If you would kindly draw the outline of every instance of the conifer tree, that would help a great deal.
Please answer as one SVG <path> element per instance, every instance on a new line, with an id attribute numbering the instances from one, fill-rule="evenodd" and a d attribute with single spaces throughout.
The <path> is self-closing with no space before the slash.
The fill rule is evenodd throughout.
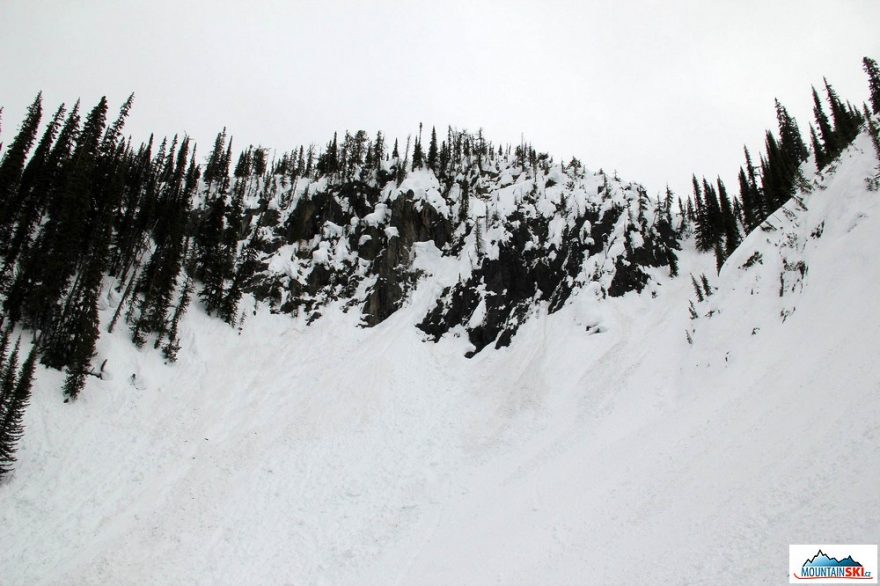
<path id="1" fill-rule="evenodd" d="M 420 169 L 423 165 L 423 153 L 421 144 L 421 140 L 416 140 L 414 147 L 412 163 L 412 170 Z"/>
<path id="2" fill-rule="evenodd" d="M 826 166 L 826 154 L 816 134 L 815 128 L 811 123 L 810 127 L 811 147 L 813 151 L 817 170 L 820 171 Z"/>
<path id="3" fill-rule="evenodd" d="M 760 212 L 756 203 L 753 199 L 753 194 L 747 178 L 745 170 L 741 167 L 738 175 L 738 179 L 743 216 L 743 223 L 746 234 L 752 231 L 760 222 Z"/>
<path id="4" fill-rule="evenodd" d="M 241 152 L 233 173 L 234 177 L 240 179 L 245 178 L 251 175 L 252 167 L 252 147 L 249 147 Z"/>
<path id="5" fill-rule="evenodd" d="M 796 168 L 792 168 L 789 161 L 783 153 L 771 131 L 767 131 L 765 135 L 765 143 L 766 157 L 761 160 L 761 177 L 765 206 L 765 213 L 769 215 L 788 200 L 793 193 Z"/>
<path id="6" fill-rule="evenodd" d="M 259 147 L 253 150 L 252 158 L 251 175 L 259 177 L 265 174 L 267 168 L 266 151 L 264 148 Z"/>
<path id="7" fill-rule="evenodd" d="M 168 339 L 165 345 L 162 349 L 164 357 L 171 362 L 175 362 L 180 348 L 180 343 L 178 334 L 179 322 L 189 305 L 193 288 L 193 283 L 191 279 L 187 277 L 172 318 L 168 333 Z"/>
<path id="8" fill-rule="evenodd" d="M 140 146 L 137 153 L 130 156 L 127 165 L 127 173 L 119 210 L 116 215 L 114 237 L 109 265 L 109 273 L 119 278 L 120 283 L 125 282 L 130 268 L 134 261 L 134 257 L 143 245 L 142 234 L 150 222 L 147 216 L 151 215 L 154 202 L 155 181 L 152 165 L 152 150 L 153 136 L 151 135 L 147 144 Z"/>
<path id="9" fill-rule="evenodd" d="M 368 173 L 375 169 L 374 152 L 372 145 L 372 143 L 368 141 L 365 151 L 366 152 L 365 157 L 364 163 L 362 171 L 362 176 L 366 177 Z"/>
<path id="10" fill-rule="evenodd" d="M 665 191 L 665 196 L 662 202 L 662 211 L 663 215 L 671 226 L 672 222 L 672 208 L 674 197 L 674 195 L 667 183 Z"/>
<path id="11" fill-rule="evenodd" d="M 450 160 L 450 150 L 446 141 L 442 141 L 438 158 L 438 175 L 443 179 L 445 179 Z"/>
<path id="12" fill-rule="evenodd" d="M 222 261 L 222 274 L 223 282 L 230 281 L 229 286 L 224 288 L 218 314 L 222 319 L 231 325 L 234 325 L 238 304 L 242 294 L 239 278 L 239 274 L 235 269 L 235 261 L 237 256 L 238 242 L 242 229 L 243 201 L 243 189 L 238 189 L 227 211 L 227 225 L 223 235 L 223 241 L 221 253 Z"/>
<path id="13" fill-rule="evenodd" d="M 93 184 L 98 164 L 100 141 L 104 130 L 107 108 L 106 98 L 102 98 L 89 114 L 78 137 L 70 160 L 63 172 L 62 184 L 48 210 L 48 220 L 34 247 L 30 260 L 19 275 L 13 287 L 7 302 L 11 302 L 10 317 L 17 319 L 16 299 L 24 298 L 23 310 L 28 324 L 37 329 L 46 329 L 52 321 L 56 321 L 61 308 L 57 306 L 89 245 L 89 236 L 95 226 L 92 215 L 97 187 Z"/>
<path id="14" fill-rule="evenodd" d="M 61 327 L 54 330 L 56 344 L 47 347 L 47 354 L 51 352 L 64 357 L 69 370 L 63 388 L 65 396 L 72 400 L 76 399 L 84 387 L 85 377 L 89 372 L 91 360 L 94 355 L 97 340 L 100 334 L 97 301 L 100 294 L 104 262 L 102 258 L 95 253 L 86 269 L 81 285 L 73 291 L 71 309 L 66 313 Z M 67 344 L 63 355 L 58 347 L 57 340 L 66 334 L 62 342 Z"/>
<path id="15" fill-rule="evenodd" d="M 724 235 L 724 255 L 725 259 L 731 255 L 741 242 L 741 238 L 737 223 L 737 218 L 723 182 L 720 178 L 717 178 L 718 192 L 718 198 L 719 202 Z"/>
<path id="16" fill-rule="evenodd" d="M 689 227 L 689 217 L 688 206 L 686 206 L 683 199 L 679 196 L 678 201 L 678 210 L 680 218 L 679 224 L 677 232 L 680 237 L 686 233 Z M 688 205 L 690 205 L 690 199 L 688 199 Z"/>
<path id="17" fill-rule="evenodd" d="M 334 132 L 334 136 L 332 142 L 328 144 L 328 146 L 324 154 L 319 158 L 318 167 L 318 172 L 327 175 L 332 175 L 338 172 L 339 168 L 338 143 L 337 138 L 337 133 Z"/>
<path id="18" fill-rule="evenodd" d="M 215 139 L 214 145 L 208 159 L 203 176 L 205 181 L 210 187 L 223 173 L 223 166 L 226 148 L 226 129 L 225 126 Z"/>
<path id="19" fill-rule="evenodd" d="M 858 133 L 858 124 L 851 111 L 846 108 L 826 79 L 823 79 L 825 85 L 826 93 L 830 106 L 834 128 L 834 133 L 838 149 L 835 156 L 841 152 L 845 147 L 851 143 Z"/>
<path id="20" fill-rule="evenodd" d="M 874 148 L 879 163 L 880 161 L 880 131 L 871 118 L 872 117 L 865 115 L 868 122 L 868 129 Z"/>
<path id="21" fill-rule="evenodd" d="M 4 418 L 9 404 L 13 396 L 16 384 L 16 379 L 18 367 L 18 359 L 20 344 L 20 337 L 16 343 L 7 361 L 6 360 L 0 373 L 0 421 Z"/>
<path id="22" fill-rule="evenodd" d="M 2 337 L 0 337 L 0 371 L 1 373 L 6 363 L 10 333 L 10 329 L 4 329 Z M 4 403 L 0 400 L 0 407 Z"/>
<path id="23" fill-rule="evenodd" d="M 711 236 L 707 218 L 702 199 L 702 190 L 698 181 L 694 175 L 692 175 L 692 180 L 694 195 L 694 206 L 695 228 L 696 245 L 698 250 L 705 251 L 711 250 Z"/>
<path id="24" fill-rule="evenodd" d="M 469 213 L 469 184 L 467 180 L 462 180 L 460 183 L 460 194 L 461 192 L 459 207 L 459 222 L 464 223 L 467 221 Z"/>
<path id="25" fill-rule="evenodd" d="M 65 111 L 63 103 L 56 112 L 46 128 L 32 156 L 24 168 L 15 197 L 10 199 L 10 204 L 7 209 L 6 221 L 2 223 L 8 227 L 8 231 L 0 230 L 0 244 L 5 247 L 4 263 L 0 277 L 0 281 L 4 281 L 18 259 L 20 253 L 27 248 L 33 236 L 35 225 L 43 211 L 54 176 L 53 162 L 51 158 L 53 144 L 64 117 Z"/>
<path id="26" fill-rule="evenodd" d="M 431 138 L 429 146 L 427 162 L 429 168 L 436 173 L 438 170 L 437 166 L 438 160 L 438 149 L 436 131 L 435 127 L 432 127 Z"/>
<path id="27" fill-rule="evenodd" d="M 822 143 L 823 151 L 823 162 L 826 164 L 835 158 L 839 152 L 837 142 L 830 122 L 825 112 L 821 101 L 815 87 L 812 87 L 813 105 L 813 111 L 816 123 Z M 825 167 L 823 165 L 819 170 Z"/>
<path id="28" fill-rule="evenodd" d="M 716 274 L 720 274 L 720 272 L 726 259 L 723 249 L 723 247 L 720 241 L 716 241 L 714 245 L 714 252 L 716 263 Z"/>
<path id="29" fill-rule="evenodd" d="M 788 163 L 791 167 L 795 167 L 808 156 L 808 151 L 803 141 L 795 119 L 790 116 L 785 108 L 777 100 L 775 101 L 780 140 L 780 148 Z"/>
<path id="30" fill-rule="evenodd" d="M 381 131 L 378 131 L 375 139 L 373 143 L 373 159 L 376 171 L 381 170 L 383 161 L 385 156 L 385 141 L 384 136 Z"/>
<path id="31" fill-rule="evenodd" d="M 217 312 L 222 308 L 224 293 L 224 283 L 226 272 L 225 256 L 223 252 L 224 222 L 226 211 L 226 205 L 222 197 L 218 197 L 207 203 L 207 214 L 199 230 L 197 242 L 199 250 L 197 263 L 198 269 L 197 275 L 203 280 L 203 288 L 199 295 L 205 305 L 206 310 L 209 315 Z"/>
<path id="32" fill-rule="evenodd" d="M 141 295 L 138 314 L 132 324 L 133 341 L 139 346 L 144 343 L 146 333 L 157 333 L 157 346 L 167 329 L 167 314 L 183 263 L 185 233 L 191 197 L 197 183 L 195 152 L 191 156 L 187 167 L 189 139 L 184 138 L 177 153 L 175 163 L 169 163 L 170 176 L 163 186 L 161 196 L 157 202 L 159 213 L 152 233 L 155 244 L 155 249 L 143 271 L 135 293 Z"/>
<path id="33" fill-rule="evenodd" d="M 868 77 L 871 107 L 874 114 L 880 115 L 880 68 L 878 68 L 877 62 L 866 56 L 863 59 L 863 67 Z"/>
<path id="34" fill-rule="evenodd" d="M 27 156 L 31 149 L 36 138 L 37 132 L 42 115 L 42 96 L 40 91 L 28 109 L 25 118 L 18 133 L 6 149 L 0 162 L 0 234 L 8 234 L 10 217 L 17 210 L 13 208 L 19 184 Z"/>
<path id="35" fill-rule="evenodd" d="M 0 410 L 0 481 L 11 472 L 16 461 L 15 454 L 18 444 L 24 432 L 23 421 L 24 412 L 28 405 L 30 400 L 36 357 L 36 347 L 32 348 L 19 373 L 10 397 L 4 397 L 5 408 Z"/>
<path id="36" fill-rule="evenodd" d="M 763 195 L 759 187 L 756 174 L 756 170 L 751 158 L 748 148 L 744 146 L 744 153 L 746 165 L 745 168 L 747 181 L 750 192 L 750 198 L 753 208 L 753 217 L 756 218 L 758 225 L 762 222 L 767 213 L 768 206 L 765 204 Z"/>
<path id="37" fill-rule="evenodd" d="M 693 288 L 695 292 L 698 302 L 704 301 L 704 293 L 693 274 L 691 274 L 691 279 Z"/>
<path id="38" fill-rule="evenodd" d="M 709 251 L 715 243 L 721 241 L 723 237 L 723 221 L 718 196 L 713 186 L 709 184 L 707 180 L 703 177 L 703 204 L 702 208 L 704 228 L 704 241 Z"/>

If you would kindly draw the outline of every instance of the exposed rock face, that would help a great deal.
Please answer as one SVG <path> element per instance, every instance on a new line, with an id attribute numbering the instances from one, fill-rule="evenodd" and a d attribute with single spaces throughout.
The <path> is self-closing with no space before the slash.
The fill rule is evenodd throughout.
<path id="1" fill-rule="evenodd" d="M 642 266 L 664 266 L 674 254 L 675 240 L 662 241 L 656 231 L 647 226 L 626 226 L 624 211 L 615 206 L 604 210 L 587 209 L 570 217 L 559 238 L 554 240 L 549 232 L 550 221 L 539 219 L 531 221 L 520 211 L 514 212 L 504 225 L 508 237 L 499 246 L 497 258 L 486 258 L 470 278 L 445 291 L 436 306 L 418 326 L 435 340 L 458 324 L 464 326 L 476 352 L 495 341 L 495 348 L 507 346 L 534 304 L 545 300 L 551 313 L 562 307 L 575 288 L 591 281 L 608 282 L 608 249 L 620 235 L 613 228 L 623 223 L 624 248 L 614 258 L 610 271 L 610 283 L 604 291 L 611 296 L 618 296 L 630 291 L 641 291 L 649 279 Z M 606 259 L 600 265 L 596 262 L 604 250 Z M 638 245 L 631 234 L 643 234 Z M 589 265 L 591 272 L 584 272 Z"/>
<path id="2" fill-rule="evenodd" d="M 312 320 L 324 304 L 340 300 L 346 308 L 360 307 L 364 326 L 373 326 L 387 319 L 405 302 L 411 289 L 418 285 L 420 273 L 413 267 L 415 243 L 430 242 L 445 256 L 458 260 L 459 281 L 445 290 L 419 326 L 434 341 L 452 329 L 463 325 L 476 353 L 488 345 L 505 346 L 536 305 L 543 303 L 551 313 L 562 307 L 575 289 L 595 282 L 600 295 L 615 296 L 642 290 L 650 279 L 646 267 L 675 266 L 676 239 L 666 214 L 652 206 L 640 186 L 549 164 L 523 169 L 500 157 L 490 165 L 473 166 L 466 172 L 440 180 L 429 170 L 412 171 L 399 185 L 389 172 L 363 180 L 302 181 L 259 191 L 274 193 L 274 199 L 250 201 L 251 235 L 257 234 L 255 270 L 247 289 L 279 312 L 302 313 Z"/>
<path id="3" fill-rule="evenodd" d="M 369 326 L 376 325 L 391 315 L 399 306 L 408 288 L 414 284 L 417 274 L 408 269 L 411 262 L 410 256 L 413 243 L 431 241 L 442 250 L 451 239 L 452 224 L 428 203 L 414 201 L 414 192 L 410 189 L 406 194 L 398 196 L 390 205 L 392 235 L 386 239 L 385 248 L 380 251 L 373 264 L 373 270 L 377 279 L 363 307 L 364 323 Z"/>

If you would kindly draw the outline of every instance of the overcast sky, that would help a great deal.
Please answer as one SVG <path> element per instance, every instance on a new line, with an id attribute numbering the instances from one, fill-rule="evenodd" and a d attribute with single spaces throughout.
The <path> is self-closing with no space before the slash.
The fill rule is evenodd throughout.
<path id="1" fill-rule="evenodd" d="M 217 131 L 225 124 L 239 147 L 252 143 L 283 150 L 302 143 L 324 144 L 335 130 L 384 130 L 391 138 L 417 132 L 418 124 L 483 129 L 491 140 L 518 143 L 521 136 L 558 158 L 576 156 L 593 169 L 617 170 L 622 177 L 641 182 L 654 194 L 668 183 L 677 191 L 688 190 L 692 172 L 734 180 L 744 143 L 759 149 L 765 128 L 776 125 L 772 98 L 779 97 L 806 130 L 811 114 L 810 88 L 826 75 L 842 97 L 860 103 L 868 98 L 861 56 L 880 58 L 880 0 L 695 0 L 467 1 L 463 2 L 206 0 L 194 1 L 0 0 L 0 105 L 4 106 L 1 140 L 7 142 L 37 90 L 43 90 L 47 108 L 81 97 L 88 108 L 106 94 L 115 109 L 132 90 L 137 99 L 126 129 L 136 138 L 185 132 L 196 139 L 204 156 Z"/>

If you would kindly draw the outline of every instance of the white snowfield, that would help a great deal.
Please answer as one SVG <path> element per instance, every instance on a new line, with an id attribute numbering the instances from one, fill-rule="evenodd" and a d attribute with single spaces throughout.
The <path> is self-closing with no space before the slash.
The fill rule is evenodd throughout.
<path id="1" fill-rule="evenodd" d="M 415 327 L 458 268 L 430 244 L 419 245 L 418 265 L 428 272 L 405 307 L 374 329 L 356 327 L 359 314 L 334 307 L 311 326 L 256 306 L 240 333 L 194 306 L 184 320 L 179 363 L 166 366 L 153 348 L 135 349 L 124 326 L 101 338 L 97 365 L 106 358 L 106 380 L 91 379 L 78 402 L 62 404 L 60 372 L 40 370 L 14 477 L 0 487 L 0 580 L 4 585 L 173 584 L 417 585 L 556 584 L 787 584 L 789 543 L 877 543 L 880 538 L 880 261 L 880 193 L 867 190 L 865 179 L 878 171 L 870 140 L 863 134 L 811 193 L 771 217 L 772 228 L 755 230 L 716 278 L 712 255 L 697 255 L 686 242 L 678 279 L 658 270 L 644 293 L 603 300 L 583 289 L 553 316 L 540 308 L 503 350 L 488 349 L 466 360 L 467 337 L 448 336 L 434 345 Z M 695 297 L 689 274 L 706 274 L 717 292 L 695 307 L 701 317 L 691 321 L 687 305 Z M 109 320 L 115 301 L 110 299 L 102 316 Z"/>

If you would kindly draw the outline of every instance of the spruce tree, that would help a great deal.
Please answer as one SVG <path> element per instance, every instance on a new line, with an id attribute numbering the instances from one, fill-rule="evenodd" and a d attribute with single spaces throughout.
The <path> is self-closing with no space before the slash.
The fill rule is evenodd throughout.
<path id="1" fill-rule="evenodd" d="M 224 171 L 223 166 L 226 148 L 226 129 L 225 126 L 215 139 L 214 145 L 205 167 L 203 178 L 209 187 L 222 176 Z M 225 171 L 228 173 L 228 169 Z"/>
<path id="2" fill-rule="evenodd" d="M 850 144 L 858 133 L 858 124 L 851 111 L 842 102 L 826 79 L 823 79 L 827 97 L 829 102 L 834 126 L 834 133 L 838 149 L 837 154 Z"/>
<path id="3" fill-rule="evenodd" d="M 227 211 L 226 226 L 223 235 L 223 242 L 221 251 L 222 265 L 222 276 L 223 282 L 230 281 L 229 286 L 224 288 L 218 314 L 222 319 L 231 325 L 234 325 L 238 304 L 242 293 L 240 285 L 240 275 L 235 269 L 238 245 L 238 241 L 242 231 L 243 223 L 243 185 L 237 191 Z"/>
<path id="4" fill-rule="evenodd" d="M 680 237 L 685 234 L 689 227 L 689 217 L 688 206 L 690 206 L 690 199 L 688 199 L 688 203 L 686 206 L 682 197 L 678 197 L 678 207 L 680 219 L 679 225 L 677 232 Z"/>
<path id="5" fill-rule="evenodd" d="M 744 230 L 748 233 L 756 227 L 757 220 L 756 207 L 755 203 L 752 199 L 752 193 L 744 169 L 740 167 L 738 179 L 740 194 L 740 199 L 742 203 Z"/>
<path id="6" fill-rule="evenodd" d="M 420 139 L 415 142 L 412 163 L 412 169 L 413 171 L 422 167 L 423 165 L 423 153 Z"/>
<path id="7" fill-rule="evenodd" d="M 734 211 L 733 206 L 728 196 L 723 181 L 717 177 L 718 192 L 718 196 L 724 235 L 724 254 L 725 258 L 729 257 L 741 242 L 741 236 L 738 228 L 736 215 Z"/>
<path id="8" fill-rule="evenodd" d="M 223 248 L 224 220 L 226 212 L 226 205 L 222 197 L 216 197 L 207 204 L 206 216 L 199 229 L 197 241 L 198 248 L 197 273 L 203 283 L 203 288 L 199 295 L 202 300 L 209 315 L 221 309 L 224 295 L 224 283 L 226 272 L 226 264 Z"/>
<path id="9" fill-rule="evenodd" d="M 7 361 L 6 360 L 0 373 L 0 407 L 0 421 L 4 417 L 14 394 L 18 367 L 18 359 L 20 344 L 20 337 L 16 343 Z"/>
<path id="10" fill-rule="evenodd" d="M 821 171 L 826 165 L 826 154 L 816 134 L 815 128 L 811 123 L 810 127 L 811 147 L 814 154 L 817 171 Z"/>
<path id="11" fill-rule="evenodd" d="M 178 334 L 179 322 L 189 305 L 193 288 L 193 283 L 191 278 L 187 277 L 172 318 L 168 333 L 168 338 L 167 342 L 162 349 L 164 357 L 171 362 L 176 361 L 178 353 L 180 349 L 180 343 Z"/>
<path id="12" fill-rule="evenodd" d="M 717 240 L 714 245 L 714 252 L 716 263 L 716 274 L 720 274 L 720 272 L 726 259 L 721 242 Z"/>
<path id="13" fill-rule="evenodd" d="M 191 196 L 196 187 L 197 179 L 195 171 L 195 152 L 189 159 L 189 168 L 187 164 L 189 139 L 185 138 L 182 142 L 174 163 L 169 163 L 170 175 L 163 185 L 157 205 L 159 212 L 153 231 L 154 251 L 145 267 L 135 293 L 141 295 L 137 317 L 131 320 L 133 340 L 139 346 L 144 343 L 146 333 L 157 334 L 156 344 L 158 345 L 167 328 L 167 314 L 183 262 L 185 233 L 189 213 Z"/>
<path id="14" fill-rule="evenodd" d="M 698 302 L 704 301 L 704 293 L 693 274 L 691 274 L 691 279 L 693 288 L 695 292 Z"/>
<path id="15" fill-rule="evenodd" d="M 790 162 L 782 151 L 776 139 L 771 132 L 767 131 L 765 135 L 765 143 L 766 157 L 761 160 L 761 178 L 766 214 L 768 216 L 782 205 L 793 195 L 794 187 L 794 178 L 798 168 L 792 166 Z"/>
<path id="16" fill-rule="evenodd" d="M 868 123 L 868 129 L 874 148 L 879 163 L 880 161 L 880 131 L 873 121 L 869 116 L 866 116 Z"/>
<path id="17" fill-rule="evenodd" d="M 91 360 L 94 355 L 99 332 L 99 319 L 97 303 L 100 292 L 104 265 L 103 260 L 99 255 L 101 250 L 96 250 L 87 267 L 80 286 L 73 291 L 70 311 L 65 313 L 62 333 L 66 335 L 66 361 L 68 372 L 63 388 L 65 396 L 72 400 L 76 399 L 85 385 L 85 377 L 89 372 Z"/>
<path id="18" fill-rule="evenodd" d="M 868 77 L 871 107 L 874 114 L 880 115 L 880 70 L 876 61 L 866 56 L 863 59 L 863 67 Z"/>
<path id="19" fill-rule="evenodd" d="M 469 215 L 469 182 L 463 179 L 460 183 L 460 188 L 459 217 L 459 223 L 466 223 Z"/>
<path id="20" fill-rule="evenodd" d="M 752 202 L 754 216 L 758 219 L 758 223 L 762 222 L 767 213 L 767 207 L 764 201 L 763 195 L 759 187 L 756 174 L 756 169 L 752 161 L 748 148 L 744 146 L 745 168 L 748 185 L 750 189 L 750 198 Z"/>
<path id="21" fill-rule="evenodd" d="M 55 139 L 63 121 L 66 107 L 62 104 L 53 116 L 46 128 L 32 156 L 23 170 L 16 197 L 12 199 L 6 215 L 7 219 L 6 223 L 11 228 L 10 233 L 0 233 L 4 245 L 9 237 L 9 242 L 6 249 L 4 273 L 16 261 L 21 250 L 25 247 L 33 235 L 34 225 L 43 211 L 51 182 L 53 173 L 50 157 Z"/>
<path id="22" fill-rule="evenodd" d="M 112 218 L 118 202 L 118 167 L 120 158 L 124 152 L 124 144 L 118 141 L 121 128 L 131 100 L 121 110 L 120 117 L 108 129 L 97 148 L 97 153 L 84 151 L 76 156 L 88 159 L 91 181 L 86 177 L 82 184 L 76 183 L 71 190 L 77 197 L 75 213 L 87 223 L 77 234 L 81 246 L 72 259 L 74 266 L 68 269 L 68 274 L 74 276 L 73 284 L 63 295 L 64 302 L 54 307 L 51 322 L 42 342 L 44 363 L 55 368 L 68 367 L 68 376 L 65 383 L 65 395 L 75 399 L 84 384 L 99 333 L 98 304 L 111 238 Z M 84 134 L 91 137 L 89 142 L 81 144 L 83 149 L 94 149 L 94 135 L 100 136 L 107 102 L 103 99 L 84 125 Z M 80 200 L 80 189 L 87 194 L 86 201 Z"/>
<path id="23" fill-rule="evenodd" d="M 51 151 L 44 172 L 40 174 L 40 183 L 35 189 L 47 203 L 47 214 L 49 221 L 40 237 L 44 245 L 49 239 L 44 235 L 53 233 L 58 228 L 57 222 L 61 215 L 62 204 L 64 199 L 60 194 L 69 168 L 73 150 L 79 131 L 79 101 L 77 101 L 67 118 Z M 40 278 L 47 249 L 35 246 L 36 250 L 24 255 L 21 268 L 7 293 L 4 306 L 11 321 L 15 323 L 21 319 L 25 301 L 32 294 L 34 285 Z M 20 241 L 33 235 L 20 224 L 13 239 Z M 25 234 L 20 233 L 25 230 Z"/>
<path id="24" fill-rule="evenodd" d="M 251 175 L 252 163 L 252 147 L 249 147 L 241 152 L 235 167 L 233 174 L 234 177 L 240 179 L 245 178 Z"/>
<path id="25" fill-rule="evenodd" d="M 42 95 L 38 93 L 32 104 L 28 107 L 25 118 L 18 133 L 5 150 L 0 165 L 0 233 L 5 234 L 9 231 L 10 216 L 17 211 L 14 207 L 17 192 L 27 156 L 31 149 L 36 138 L 37 132 L 42 115 Z"/>
<path id="26" fill-rule="evenodd" d="M 383 161 L 385 156 L 385 141 L 384 136 L 381 131 L 378 131 L 375 139 L 373 143 L 373 160 L 376 171 L 381 170 Z"/>
<path id="27" fill-rule="evenodd" d="M 259 177 L 263 176 L 265 173 L 267 168 L 266 153 L 266 149 L 259 147 L 253 150 L 251 175 Z"/>
<path id="28" fill-rule="evenodd" d="M 430 141 L 427 160 L 428 167 L 436 173 L 438 171 L 437 167 L 438 157 L 438 149 L 436 132 L 435 127 L 432 127 L 431 139 Z"/>
<path id="29" fill-rule="evenodd" d="M 703 177 L 703 205 L 702 209 L 704 217 L 704 242 L 709 250 L 717 242 L 721 242 L 723 235 L 723 221 L 717 193 L 714 187 Z"/>
<path id="30" fill-rule="evenodd" d="M 839 147 L 830 122 L 825 112 L 821 101 L 815 87 L 812 88 L 813 106 L 813 112 L 821 140 L 824 155 L 823 160 L 825 164 L 835 159 L 839 152 Z M 824 164 L 820 169 L 824 168 Z"/>
<path id="31" fill-rule="evenodd" d="M 48 220 L 28 264 L 18 280 L 27 293 L 24 308 L 28 323 L 36 329 L 48 329 L 51 322 L 57 321 L 60 308 L 56 304 L 61 300 L 68 285 L 89 246 L 89 236 L 97 226 L 93 214 L 97 188 L 94 181 L 98 163 L 100 141 L 104 130 L 107 108 L 106 98 L 102 98 L 89 114 L 78 137 L 70 161 L 64 168 L 62 183 L 48 211 Z"/>
<path id="32" fill-rule="evenodd" d="M 808 151 L 803 141 L 795 119 L 790 116 L 787 111 L 778 100 L 775 101 L 780 140 L 780 147 L 788 163 L 791 167 L 795 167 L 808 156 Z"/>
<path id="33" fill-rule="evenodd" d="M 10 333 L 10 329 L 4 329 L 3 335 L 0 338 L 0 373 L 4 367 L 6 363 L 8 348 Z M 0 400 L 0 405 L 2 405 L 2 400 Z"/>
<path id="34" fill-rule="evenodd" d="M 707 212 L 703 203 L 701 187 L 695 175 L 692 175 L 692 181 L 694 193 L 695 236 L 697 249 L 704 252 L 712 249 L 712 235 Z"/>
<path id="35" fill-rule="evenodd" d="M 36 359 L 36 350 L 34 346 L 23 364 L 5 411 L 0 418 L 0 481 L 11 472 L 16 461 L 15 454 L 20 440 L 24 432 L 23 419 L 24 412 L 29 403 L 32 388 Z"/>
<path id="36" fill-rule="evenodd" d="M 450 150 L 448 145 L 446 141 L 443 141 L 440 148 L 438 162 L 438 174 L 440 178 L 445 178 L 448 167 L 450 160 Z"/>

